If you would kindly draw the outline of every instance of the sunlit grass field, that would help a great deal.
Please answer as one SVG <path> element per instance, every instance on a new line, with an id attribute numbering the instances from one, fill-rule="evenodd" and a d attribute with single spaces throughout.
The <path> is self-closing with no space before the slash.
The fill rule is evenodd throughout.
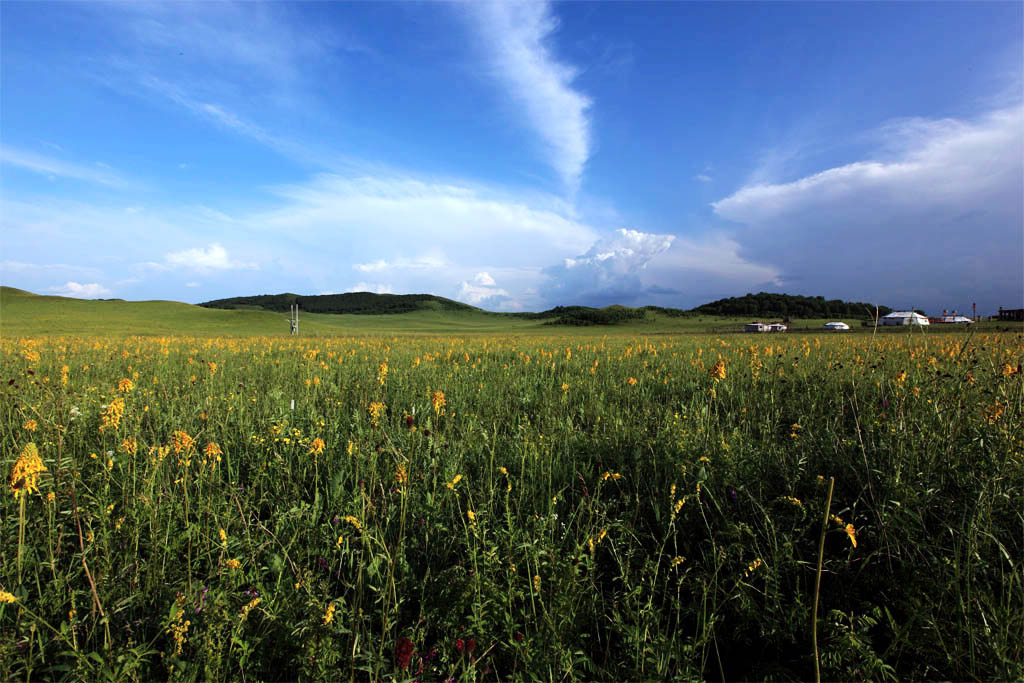
<path id="1" fill-rule="evenodd" d="M 7 679 L 521 679 L 814 679 L 899 679 L 1018 679 L 1024 676 L 1024 430 L 1022 421 L 1024 338 L 1019 334 L 756 335 L 612 336 L 597 334 L 515 334 L 210 337 L 11 336 L 4 321 L 1 430 L 4 489 L 0 511 L 0 677 Z"/>

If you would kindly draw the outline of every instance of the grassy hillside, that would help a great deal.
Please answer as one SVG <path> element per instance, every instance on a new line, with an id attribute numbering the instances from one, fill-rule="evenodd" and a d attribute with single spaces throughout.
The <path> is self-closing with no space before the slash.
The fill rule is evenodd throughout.
<path id="1" fill-rule="evenodd" d="M 481 310 L 466 304 L 430 294 L 416 294 L 400 295 L 363 292 L 352 292 L 341 294 L 303 296 L 290 293 L 229 298 L 210 301 L 198 304 L 203 307 L 236 310 L 263 310 L 285 313 L 289 311 L 292 305 L 298 304 L 302 312 L 324 314 L 382 315 L 415 312 L 420 310 L 469 312 Z"/>
<path id="2" fill-rule="evenodd" d="M 532 334 L 581 336 L 594 335 L 635 335 L 697 333 L 725 334 L 739 331 L 748 317 L 687 314 L 680 317 L 675 309 L 609 307 L 605 309 L 585 309 L 581 307 L 561 307 L 541 313 L 519 314 L 491 313 L 467 306 L 465 310 L 436 310 L 433 302 L 424 302 L 423 308 L 398 315 L 332 314 L 300 313 L 301 336 L 337 336 L 383 334 Z M 102 335 L 114 337 L 137 335 L 242 336 L 267 335 L 284 336 L 289 333 L 287 314 L 257 309 L 225 310 L 169 301 L 86 300 L 38 295 L 11 287 L 0 287 L 0 335 L 7 337 L 43 335 Z M 794 319 L 789 330 L 819 334 L 824 323 L 837 318 Z M 982 323 L 974 328 L 1020 329 L 996 323 Z M 854 334 L 871 331 L 848 319 Z M 911 332 L 900 328 L 888 328 L 879 331 L 890 335 Z M 596 317 L 603 322 L 591 322 Z"/>

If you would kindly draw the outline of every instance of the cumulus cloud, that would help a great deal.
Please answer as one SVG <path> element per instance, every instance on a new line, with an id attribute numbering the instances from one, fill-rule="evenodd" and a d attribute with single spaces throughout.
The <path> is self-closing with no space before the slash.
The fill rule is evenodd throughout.
<path id="1" fill-rule="evenodd" d="M 560 61 L 553 55 L 548 43 L 558 24 L 549 4 L 544 2 L 478 2 L 467 5 L 479 29 L 497 77 L 522 106 L 529 122 L 548 148 L 550 162 L 572 193 L 578 188 L 590 148 L 590 125 L 586 114 L 592 100 L 571 86 L 577 74 L 576 69 Z"/>
<path id="2" fill-rule="evenodd" d="M 738 236 L 741 257 L 777 265 L 783 283 L 808 294 L 824 293 L 902 307 L 911 305 L 936 310 L 956 308 L 964 310 L 975 300 L 985 311 L 1001 305 L 1019 305 L 1024 287 L 1024 219 L 1020 192 L 1024 182 L 1024 108 L 997 110 L 972 121 L 911 119 L 894 122 L 879 131 L 880 143 L 876 158 L 829 169 L 786 183 L 748 185 L 712 205 L 717 215 L 747 226 Z"/>
<path id="3" fill-rule="evenodd" d="M 93 298 L 105 297 L 111 293 L 109 289 L 97 283 L 89 283 L 81 284 L 73 281 L 69 281 L 62 286 L 52 287 L 47 290 L 68 297 L 88 299 Z"/>
<path id="4" fill-rule="evenodd" d="M 615 298 L 633 299 L 645 290 L 640 275 L 654 257 L 669 249 L 676 237 L 672 235 L 644 233 L 636 230 L 620 229 L 610 236 L 597 241 L 582 255 L 564 259 L 562 263 L 545 269 L 544 274 L 550 278 L 547 289 L 548 299 L 562 303 L 590 303 L 596 305 L 616 304 Z"/>
<path id="5" fill-rule="evenodd" d="M 475 306 L 492 309 L 500 308 L 511 300 L 509 292 L 502 288 L 497 287 L 497 283 L 488 272 L 479 272 L 473 277 L 472 282 L 463 280 L 456 298 L 461 301 Z"/>
<path id="6" fill-rule="evenodd" d="M 211 243 L 206 249 L 200 248 L 192 248 L 166 254 L 165 260 L 171 267 L 182 267 L 200 271 L 209 270 L 252 269 L 256 265 L 237 262 L 230 259 L 227 250 L 221 245 L 217 243 Z"/>
<path id="7" fill-rule="evenodd" d="M 489 273 L 485 272 L 478 272 L 474 278 L 474 282 L 478 285 L 483 286 L 495 286 L 496 284 L 495 280 L 491 277 Z"/>

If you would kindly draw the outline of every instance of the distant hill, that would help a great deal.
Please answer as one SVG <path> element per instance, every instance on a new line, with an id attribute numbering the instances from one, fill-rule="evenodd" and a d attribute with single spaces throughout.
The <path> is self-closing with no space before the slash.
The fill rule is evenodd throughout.
<path id="1" fill-rule="evenodd" d="M 552 325 L 586 326 L 599 325 L 613 325 L 633 320 L 642 320 L 659 314 L 669 317 L 689 317 L 696 314 L 679 309 L 650 306 L 639 308 L 633 308 L 617 305 L 598 308 L 582 306 L 560 306 L 538 313 L 512 313 L 506 315 L 534 320 L 546 320 L 545 324 Z"/>
<path id="2" fill-rule="evenodd" d="M 732 297 L 697 306 L 692 312 L 708 315 L 731 316 L 812 318 L 852 317 L 859 318 L 874 318 L 876 305 L 862 302 L 846 302 L 839 300 L 825 300 L 822 296 L 812 297 L 761 292 L 755 295 L 749 293 L 742 297 Z M 891 312 L 891 308 L 884 306 L 878 306 L 878 315 L 883 316 Z"/>
<path id="3" fill-rule="evenodd" d="M 438 296 L 426 294 L 413 294 L 401 295 L 355 292 L 355 293 L 303 296 L 290 293 L 228 298 L 199 303 L 200 307 L 236 310 L 260 310 L 287 313 L 293 304 L 298 304 L 304 313 L 373 315 L 406 313 L 421 310 L 450 311 L 481 311 L 472 306 Z"/>

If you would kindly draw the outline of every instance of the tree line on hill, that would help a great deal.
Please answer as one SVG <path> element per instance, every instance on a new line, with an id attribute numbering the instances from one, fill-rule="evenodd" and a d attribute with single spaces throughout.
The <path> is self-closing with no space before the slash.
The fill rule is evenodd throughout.
<path id="1" fill-rule="evenodd" d="M 843 317 L 866 318 L 874 318 L 876 311 L 875 304 L 860 302 L 846 302 L 839 300 L 827 300 L 821 296 L 811 297 L 761 292 L 755 295 L 749 293 L 742 297 L 732 297 L 705 304 L 692 310 L 705 315 L 797 318 L 839 318 Z M 879 317 L 886 315 L 893 310 L 886 306 L 878 306 L 877 310 Z"/>
<path id="2" fill-rule="evenodd" d="M 508 313 L 492 313 L 496 315 L 533 320 L 544 320 L 545 324 L 577 326 L 612 325 L 659 316 L 678 318 L 702 315 L 795 318 L 874 318 L 876 307 L 872 304 L 802 296 L 761 292 L 761 293 L 723 299 L 702 305 L 690 310 L 653 306 L 634 308 L 616 305 L 600 308 L 581 306 L 559 306 L 540 312 Z M 481 311 L 473 306 L 434 295 L 424 294 L 397 295 L 356 292 L 352 293 L 305 296 L 290 293 L 227 298 L 200 303 L 203 307 L 225 309 L 254 309 L 286 313 L 297 303 L 302 311 L 310 313 L 371 315 L 397 314 L 421 310 L 456 311 Z M 885 315 L 893 310 L 885 306 L 878 306 L 878 315 Z"/>
<path id="3" fill-rule="evenodd" d="M 256 309 L 287 313 L 293 304 L 298 304 L 302 311 L 310 313 L 375 315 L 404 313 L 425 309 L 455 311 L 479 310 L 469 305 L 429 294 L 413 294 L 401 295 L 354 292 L 341 294 L 302 296 L 291 293 L 227 298 L 200 303 L 201 307 L 225 309 Z"/>

